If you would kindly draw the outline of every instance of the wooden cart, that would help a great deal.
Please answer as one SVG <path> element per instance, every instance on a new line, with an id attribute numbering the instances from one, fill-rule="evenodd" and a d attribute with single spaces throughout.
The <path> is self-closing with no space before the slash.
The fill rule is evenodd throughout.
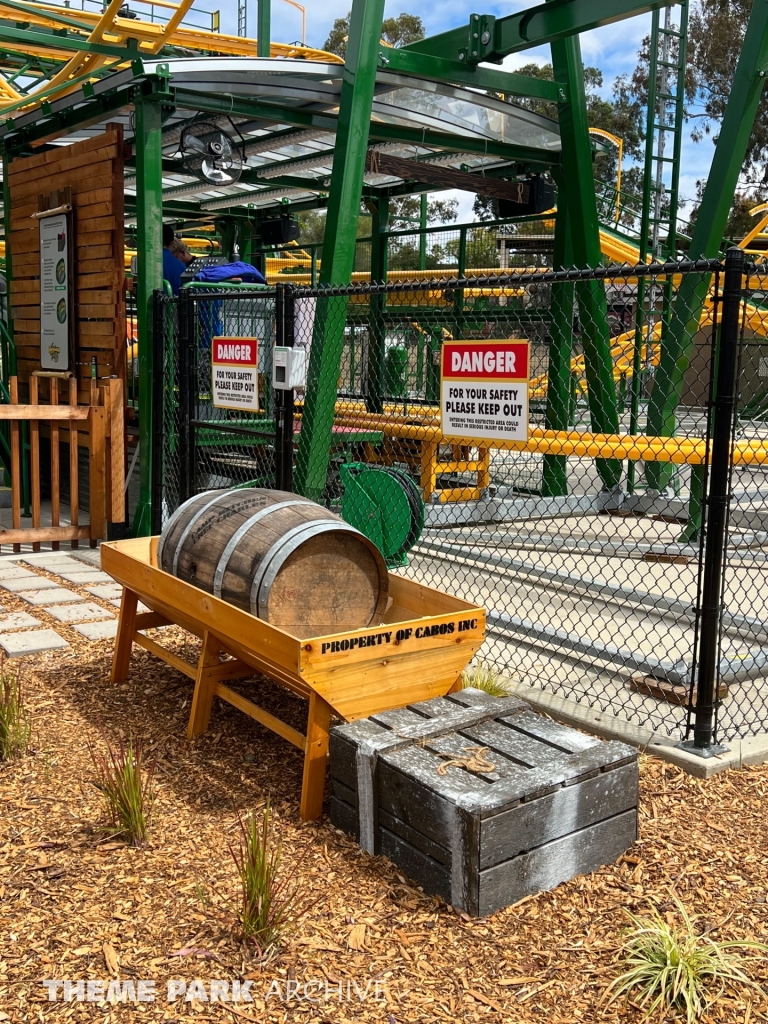
<path id="1" fill-rule="evenodd" d="M 124 587 L 112 672 L 113 684 L 127 679 L 133 642 L 138 644 L 196 681 L 187 735 L 191 738 L 207 730 L 214 695 L 222 698 L 305 752 L 300 814 L 306 821 L 318 818 L 322 811 L 330 719 L 332 712 L 349 721 L 446 694 L 458 685 L 460 674 L 484 640 L 485 609 L 390 573 L 389 579 L 391 603 L 381 625 L 329 636 L 297 638 L 157 568 L 157 538 L 139 538 L 101 545 L 102 568 Z M 229 687 L 226 682 L 251 676 L 256 670 L 275 680 L 309 701 L 306 735 L 299 732 Z M 203 640 L 197 665 L 191 665 L 142 631 L 177 624 Z M 137 614 L 138 600 L 152 610 Z"/>

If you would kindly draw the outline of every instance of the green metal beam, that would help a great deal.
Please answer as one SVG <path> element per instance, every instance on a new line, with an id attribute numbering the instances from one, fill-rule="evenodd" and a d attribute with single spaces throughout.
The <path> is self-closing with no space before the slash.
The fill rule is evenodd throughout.
<path id="1" fill-rule="evenodd" d="M 386 335 L 384 316 L 386 305 L 386 295 L 377 294 L 369 296 L 369 349 L 367 373 L 367 392 L 366 407 L 369 412 L 382 413 L 384 408 L 385 379 Z M 386 234 L 389 224 L 390 205 L 387 197 L 380 197 L 367 205 L 371 213 L 371 264 L 370 278 L 373 283 L 385 282 L 387 278 L 388 239 Z"/>
<path id="2" fill-rule="evenodd" d="M 551 46 L 555 80 L 570 84 L 570 101 L 559 104 L 559 117 L 563 154 L 561 189 L 569 215 L 573 258 L 578 267 L 598 267 L 602 262 L 589 130 L 581 53 L 578 37 L 556 39 Z M 619 419 L 614 383 L 606 298 L 602 281 L 585 281 L 577 284 L 576 291 L 579 305 L 591 426 L 596 433 L 619 433 Z M 615 488 L 621 480 L 622 464 L 616 460 L 597 460 L 597 467 L 606 488 Z M 560 0 L 552 0 L 552 5 L 557 6 Z"/>
<path id="3" fill-rule="evenodd" d="M 510 72 L 475 66 L 470 66 L 457 60 L 450 60 L 425 53 L 414 52 L 404 47 L 380 50 L 379 59 L 380 67 L 403 74 L 465 86 L 517 96 L 538 99 L 554 103 L 567 100 L 567 85 Z"/>
<path id="4" fill-rule="evenodd" d="M 271 0 L 257 0 L 257 56 L 261 58 L 270 57 L 271 25 Z"/>
<path id="5" fill-rule="evenodd" d="M 768 70 L 768 0 L 754 0 L 733 80 L 715 151 L 689 248 L 689 258 L 716 258 L 719 254 L 729 213 L 748 146 Z M 676 412 L 706 296 L 710 286 L 710 275 L 688 274 L 683 276 L 672 311 L 670 324 L 662 349 L 648 409 L 647 433 L 665 436 L 675 436 Z M 649 487 L 659 490 L 665 487 L 670 477 L 669 469 L 658 463 L 647 463 L 646 477 Z"/>
<path id="6" fill-rule="evenodd" d="M 162 288 L 162 138 L 163 106 L 156 98 L 138 98 L 135 109 L 135 124 L 137 167 L 137 255 L 138 259 L 137 302 L 139 353 L 140 461 L 140 493 L 132 531 L 134 536 L 145 536 L 150 532 L 151 516 L 152 401 L 153 363 L 153 292 Z"/>
<path id="7" fill-rule="evenodd" d="M 575 293 L 572 281 L 553 284 L 551 304 L 552 321 L 547 374 L 547 391 L 545 421 L 546 430 L 566 430 L 570 425 L 570 395 L 571 389 L 570 368 L 573 339 L 573 314 Z M 562 269 L 573 265 L 573 251 L 570 221 L 568 215 L 566 193 L 562 180 L 558 180 L 558 199 L 555 223 L 554 256 L 554 269 Z M 567 457 L 561 456 L 545 455 L 543 461 L 542 496 L 567 496 Z"/>
<path id="8" fill-rule="evenodd" d="M 551 0 L 537 6 L 503 18 L 495 18 L 490 15 L 472 15 L 467 26 L 417 41 L 403 48 L 411 51 L 428 54 L 468 64 L 498 60 L 509 54 L 575 36 L 593 29 L 670 5 L 667 0 L 584 0 Z"/>
<path id="9" fill-rule="evenodd" d="M 353 0 L 340 103 L 331 188 L 325 232 L 321 280 L 322 284 L 346 284 L 351 280 L 366 156 L 385 0 Z M 318 302 L 310 359 L 306 404 L 304 409 L 297 461 L 296 485 L 299 492 L 316 501 L 321 497 L 325 487 L 331 443 L 338 375 L 343 347 L 347 300 L 343 296 Z"/>

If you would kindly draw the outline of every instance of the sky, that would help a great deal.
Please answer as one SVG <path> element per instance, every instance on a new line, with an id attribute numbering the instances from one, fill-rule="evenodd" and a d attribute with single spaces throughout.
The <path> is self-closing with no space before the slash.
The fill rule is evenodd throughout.
<path id="1" fill-rule="evenodd" d="M 643 38 L 650 33 L 651 14 L 636 17 L 581 35 L 581 46 L 584 65 L 598 67 L 603 73 L 605 94 L 609 95 L 614 81 L 620 74 L 632 74 Z M 479 6 L 460 0 L 429 0 L 386 0 L 385 17 L 396 16 L 404 10 L 421 17 L 428 36 L 466 24 L 471 13 L 476 10 L 499 17 L 535 6 L 532 0 L 486 0 Z M 714 149 L 710 138 L 694 144 L 687 127 L 683 144 L 680 193 L 682 199 L 693 199 L 696 194 L 696 180 L 706 178 Z M 307 44 L 321 48 L 336 18 L 347 15 L 351 0 L 304 0 L 306 8 Z M 272 37 L 277 41 L 292 42 L 301 40 L 301 13 L 283 0 L 272 0 Z M 195 7 L 201 11 L 221 10 L 222 31 L 236 33 L 237 0 L 196 0 Z M 503 65 L 511 70 L 534 60 L 543 64 L 550 61 L 549 47 L 545 46 L 509 56 Z M 472 220 L 473 195 L 455 192 L 455 196 L 459 201 L 459 221 Z M 257 0 L 247 0 L 248 35 L 255 35 Z"/>

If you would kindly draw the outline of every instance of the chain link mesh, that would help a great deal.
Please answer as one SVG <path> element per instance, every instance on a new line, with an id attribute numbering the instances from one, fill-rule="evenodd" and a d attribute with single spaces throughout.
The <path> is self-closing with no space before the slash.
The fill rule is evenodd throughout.
<path id="1" fill-rule="evenodd" d="M 354 462 L 399 469 L 412 478 L 425 502 L 425 527 L 401 572 L 411 579 L 482 604 L 488 611 L 488 635 L 479 658 L 515 684 L 554 694 L 676 740 L 687 734 L 694 707 L 711 442 L 711 413 L 722 288 L 722 264 L 713 261 L 561 272 L 496 269 L 503 258 L 494 235 L 495 261 L 480 275 L 421 274 L 383 286 L 357 281 L 347 288 L 295 287 L 295 344 L 308 352 L 309 387 L 295 396 L 295 489 L 340 513 L 345 465 Z M 766 637 L 768 632 L 761 585 L 765 564 L 768 487 L 768 314 L 766 282 L 753 267 L 742 302 L 738 413 L 734 423 L 731 496 L 720 635 L 718 737 L 725 740 L 753 735 L 768 728 Z M 274 481 L 274 418 L 268 379 L 274 315 L 274 291 L 223 294 L 193 296 L 195 389 L 186 427 L 168 414 L 164 459 L 173 462 L 172 427 L 183 449 L 185 429 L 195 435 L 194 489 Z M 527 443 L 456 444 L 443 439 L 440 422 L 440 354 L 445 339 L 527 339 L 530 344 L 530 436 Z M 227 335 L 260 337 L 264 377 L 262 413 L 245 417 L 213 409 L 210 399 L 209 337 L 226 328 Z M 164 390 L 171 409 L 184 387 L 171 371 Z M 413 258 L 411 239 L 405 232 L 400 250 L 404 264 Z M 175 499 L 170 471 L 164 505 L 170 511 Z M 231 430 L 264 431 L 263 439 Z"/>

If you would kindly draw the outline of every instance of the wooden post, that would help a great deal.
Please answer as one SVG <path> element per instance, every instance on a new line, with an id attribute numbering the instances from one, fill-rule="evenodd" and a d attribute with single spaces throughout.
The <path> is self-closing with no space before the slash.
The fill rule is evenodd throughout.
<path id="1" fill-rule="evenodd" d="M 111 679 L 112 684 L 123 682 L 127 680 L 135 630 L 136 614 L 138 602 L 137 594 L 129 589 L 124 588 L 122 597 L 117 635 L 112 664 Z"/>
<path id="2" fill-rule="evenodd" d="M 217 683 L 217 679 L 214 673 L 219 666 L 219 659 L 221 651 L 221 644 L 206 630 L 203 636 L 203 644 L 199 659 L 194 693 L 188 726 L 187 737 L 191 739 L 207 730 L 210 718 L 213 698 Z"/>
<path id="3" fill-rule="evenodd" d="M 58 527 L 60 523 L 60 463 L 59 458 L 60 452 L 59 447 L 60 435 L 57 421 L 51 421 L 50 427 L 51 461 L 51 527 Z M 59 382 L 57 377 L 51 377 L 49 382 L 50 388 L 50 406 L 59 405 Z M 52 541 L 52 550 L 59 550 L 59 541 Z"/>
<path id="4" fill-rule="evenodd" d="M 300 809 L 300 815 L 303 820 L 316 820 L 322 815 L 327 757 L 328 752 L 331 706 L 314 691 L 310 695 Z"/>
<path id="5" fill-rule="evenodd" d="M 106 437 L 105 408 L 98 405 L 99 389 L 92 380 L 91 391 L 89 479 L 90 536 L 91 546 L 95 546 L 96 540 L 106 537 L 105 504 L 105 481 Z"/>
<path id="6" fill-rule="evenodd" d="M 40 474 L 39 441 L 40 432 L 38 420 L 31 420 L 30 425 L 30 469 L 32 525 L 34 529 L 40 528 Z M 31 375 L 29 380 L 30 404 L 39 405 L 39 380 L 35 375 Z M 35 552 L 40 551 L 40 542 L 33 542 L 32 548 Z"/>
<path id="7" fill-rule="evenodd" d="M 20 441 L 20 422 L 14 419 L 11 423 L 11 462 L 12 508 L 12 529 L 20 529 L 21 510 L 20 506 L 21 500 L 21 464 Z M 18 376 L 13 376 L 9 380 L 11 404 L 19 405 L 18 386 Z M 20 544 L 13 544 L 13 552 L 20 552 L 21 548 Z"/>
<path id="8" fill-rule="evenodd" d="M 79 472 L 78 449 L 78 431 L 75 421 L 70 421 L 70 521 L 73 527 L 79 526 Z M 78 406 L 78 389 L 77 376 L 72 376 L 69 381 L 69 406 Z M 79 542 L 75 539 L 70 543 L 73 550 L 79 546 Z"/>
<path id="9" fill-rule="evenodd" d="M 108 521 L 114 524 L 121 524 L 125 522 L 125 443 L 124 420 L 124 392 L 122 379 L 111 378 L 108 382 L 105 397 L 109 422 L 109 480 L 108 503 Z"/>

